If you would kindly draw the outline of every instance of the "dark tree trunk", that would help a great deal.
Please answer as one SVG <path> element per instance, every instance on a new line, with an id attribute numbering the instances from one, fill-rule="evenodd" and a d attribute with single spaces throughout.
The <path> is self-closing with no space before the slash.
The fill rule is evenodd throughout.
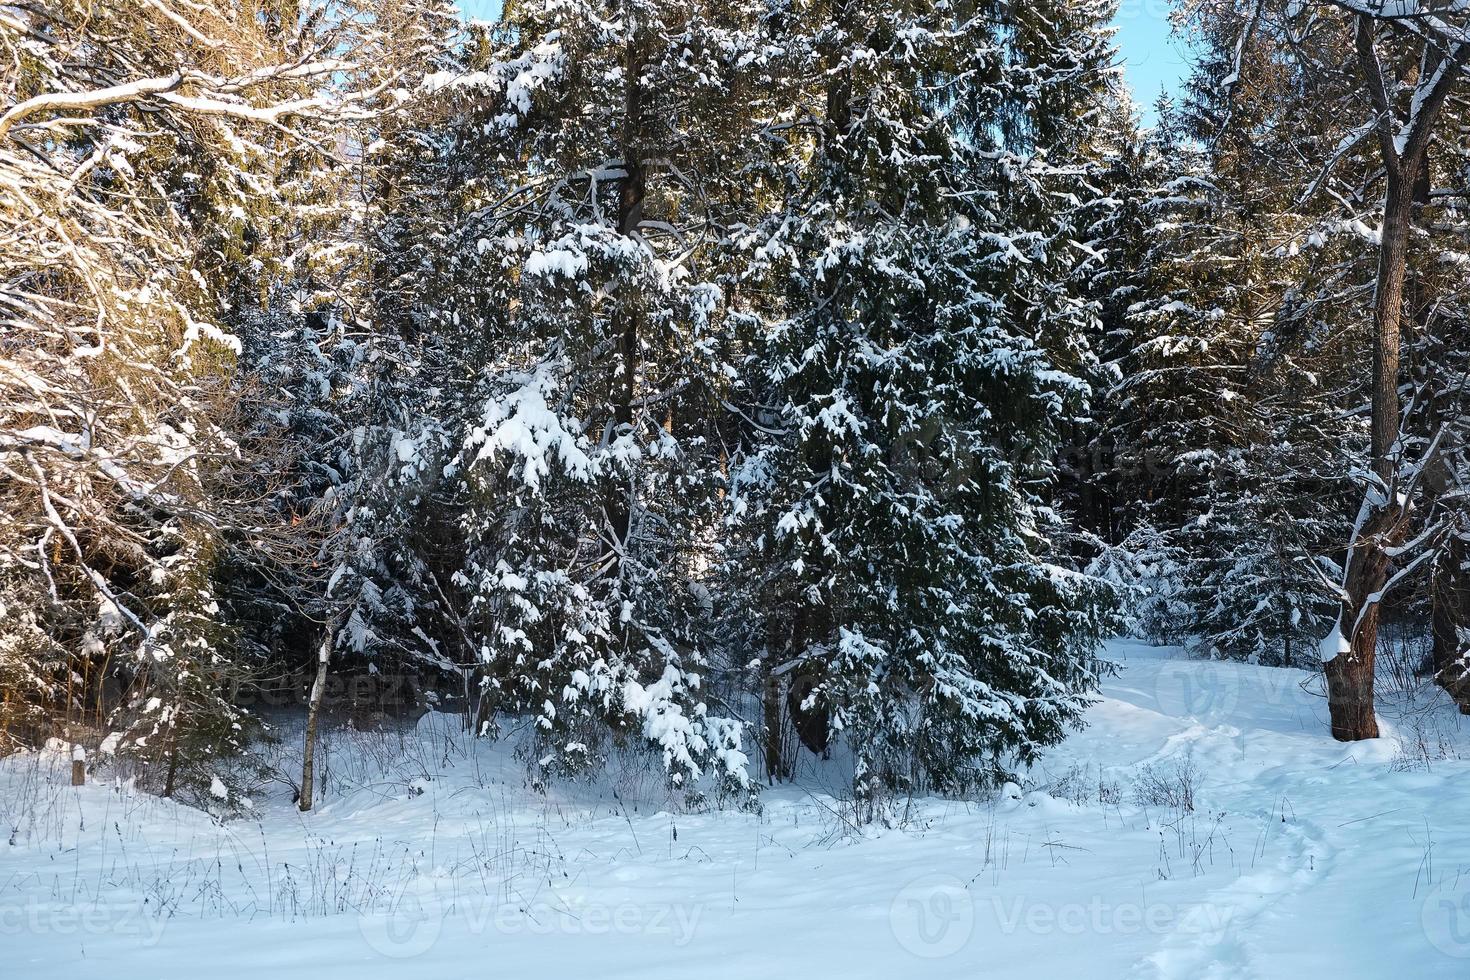
<path id="1" fill-rule="evenodd" d="M 1389 557 L 1385 550 L 1396 534 L 1402 515 L 1398 500 L 1390 499 L 1400 419 L 1398 387 L 1401 322 L 1413 201 L 1412 186 L 1406 186 L 1405 174 L 1417 175 L 1418 161 L 1390 161 L 1377 278 L 1374 323 L 1371 441 L 1372 469 L 1379 482 L 1369 488 L 1364 518 L 1349 551 L 1338 629 L 1347 646 L 1325 664 L 1332 735 L 1339 740 L 1349 741 L 1379 737 L 1374 708 L 1374 676 L 1381 594 L 1388 577 Z"/>
<path id="2" fill-rule="evenodd" d="M 179 762 L 179 753 L 177 724 L 171 722 L 167 742 L 167 755 L 168 761 L 164 784 L 161 794 L 162 798 L 172 798 L 175 794 Z"/>
<path id="3" fill-rule="evenodd" d="M 646 193 L 646 176 L 642 133 L 643 95 L 640 78 L 642 66 L 636 34 L 628 39 L 626 49 L 622 144 L 624 176 L 619 183 L 617 231 L 620 236 L 631 237 L 636 234 L 643 218 L 643 206 Z M 639 370 L 640 298 L 624 287 L 617 296 L 612 325 L 617 356 L 613 412 L 614 432 L 630 431 L 633 427 L 637 374 Z M 614 551 L 613 568 L 620 569 L 632 526 L 631 488 L 627 485 L 614 484 L 608 488 L 605 502 L 610 546 Z"/>
<path id="4" fill-rule="evenodd" d="M 769 783 L 784 781 L 788 775 L 783 747 L 783 736 L 781 679 L 772 673 L 769 656 L 762 672 L 763 742 L 765 764 Z"/>
<path id="5" fill-rule="evenodd" d="M 1432 582 L 1432 664 L 1436 683 L 1446 690 L 1458 706 L 1462 714 L 1470 714 L 1470 651 L 1463 639 L 1463 630 L 1470 626 L 1470 583 L 1467 579 L 1465 565 L 1468 550 L 1465 542 L 1455 535 L 1448 543 L 1444 559 L 1436 569 Z"/>
<path id="6" fill-rule="evenodd" d="M 812 753 L 824 758 L 828 757 L 831 738 L 832 707 L 821 690 L 823 677 L 820 663 L 807 658 L 814 637 L 826 635 L 832 625 L 811 606 L 798 605 L 792 616 L 792 632 L 790 648 L 796 657 L 805 658 L 788 674 L 786 686 L 786 707 L 798 740 Z M 814 702 L 807 707 L 809 697 Z"/>
<path id="7" fill-rule="evenodd" d="M 1338 621 L 1338 647 L 1325 664 L 1332 735 L 1346 741 L 1378 737 L 1378 728 L 1373 709 L 1373 683 L 1380 607 L 1389 573 L 1390 557 L 1386 549 L 1397 541 L 1404 524 L 1404 502 L 1399 500 L 1396 476 L 1400 410 L 1398 391 L 1401 331 L 1409 246 L 1416 201 L 1429 198 L 1429 148 L 1442 107 L 1470 56 L 1470 43 L 1454 43 L 1446 50 L 1426 41 L 1423 62 L 1426 68 L 1413 95 L 1414 112 L 1402 127 L 1376 48 L 1378 16 L 1368 13 L 1355 14 L 1355 47 L 1365 88 L 1377 114 L 1376 126 L 1387 183 L 1375 294 L 1372 393 L 1371 452 L 1375 485 L 1370 486 L 1348 551 L 1343 600 Z"/>

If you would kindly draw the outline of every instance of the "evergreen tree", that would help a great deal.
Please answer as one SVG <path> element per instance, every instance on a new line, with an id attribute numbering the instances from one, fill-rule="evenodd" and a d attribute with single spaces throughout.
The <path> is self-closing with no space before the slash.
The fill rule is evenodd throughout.
<path id="1" fill-rule="evenodd" d="M 730 476 L 740 560 L 761 562 L 743 605 L 759 615 L 760 670 L 767 693 L 767 769 L 775 777 L 790 771 L 772 724 L 782 682 L 796 693 L 789 706 L 805 745 L 819 751 L 841 736 L 855 754 L 855 788 L 865 797 L 904 787 L 955 789 L 1000 778 L 1014 759 L 1028 761 L 1080 714 L 1099 667 L 1091 652 L 1105 620 L 1101 583 L 1064 570 L 1048 538 L 1054 518 L 1041 500 L 1062 419 L 1081 408 L 1087 392 L 1072 370 L 1086 357 L 1080 327 L 1092 315 L 1067 286 L 1074 255 L 1054 181 L 1077 190 L 1063 150 L 1050 165 L 1039 142 L 1068 130 L 1041 106 L 1066 106 L 1057 62 L 1030 63 L 1027 30 L 1039 25 L 1022 7 L 997 6 L 1010 30 L 939 7 L 840 2 L 797 5 L 774 23 L 795 120 L 774 145 L 782 205 L 749 240 L 753 272 L 781 301 L 756 324 L 746 368 L 752 437 Z M 1077 69 L 1096 49 L 1036 47 L 1069 60 L 1072 80 L 1096 81 Z"/>
<path id="2" fill-rule="evenodd" d="M 1238 13 L 1222 7 L 1205 11 L 1204 51 L 1181 108 L 1160 112 L 1152 178 L 1139 188 L 1145 247 L 1130 277 L 1134 300 L 1125 312 L 1118 384 L 1105 401 L 1101 428 L 1109 444 L 1127 447 L 1123 525 L 1158 529 L 1153 546 L 1185 556 L 1175 601 L 1182 604 L 1174 635 L 1217 655 L 1301 665 L 1310 662 L 1311 632 L 1323 627 L 1332 599 L 1330 566 L 1322 566 L 1344 528 L 1355 451 L 1362 427 L 1339 407 L 1355 396 L 1348 348 L 1330 341 L 1354 330 L 1352 301 L 1329 303 L 1324 299 L 1351 271 L 1352 247 L 1335 228 L 1298 209 L 1290 183 L 1261 180 L 1262 169 L 1279 164 L 1286 145 L 1303 145 L 1297 113 L 1271 108 L 1294 80 L 1278 72 L 1257 35 L 1237 52 Z M 1224 84 L 1241 64 L 1254 66 Z"/>
<path id="3" fill-rule="evenodd" d="M 478 67 L 436 79 L 439 118 L 446 122 L 424 174 L 446 166 L 462 178 L 443 204 L 445 220 L 404 296 L 407 310 L 443 337 L 445 392 L 464 437 L 450 466 L 468 556 L 452 578 L 481 664 L 485 728 L 501 713 L 532 713 L 543 742 L 536 755 L 548 771 L 584 771 L 599 764 L 611 735 L 657 745 L 676 785 L 709 771 L 738 785 L 745 777 L 738 724 L 709 710 L 701 690 L 715 651 L 707 578 L 718 496 L 720 404 L 729 381 L 725 296 L 720 284 L 724 228 L 741 197 L 733 161 L 749 128 L 740 114 L 750 82 L 742 72 L 750 10 L 666 2 L 514 4 L 501 27 L 485 35 Z"/>

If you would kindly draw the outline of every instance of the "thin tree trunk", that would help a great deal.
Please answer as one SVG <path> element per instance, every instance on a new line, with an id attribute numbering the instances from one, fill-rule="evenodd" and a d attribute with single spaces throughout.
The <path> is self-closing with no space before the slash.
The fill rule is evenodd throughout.
<path id="1" fill-rule="evenodd" d="M 1462 638 L 1466 627 L 1470 625 L 1470 584 L 1466 580 L 1465 566 L 1468 550 L 1464 540 L 1455 534 L 1447 544 L 1444 559 L 1436 569 L 1432 582 L 1432 662 L 1436 683 L 1446 690 L 1463 714 L 1470 714 L 1470 652 Z"/>
<path id="2" fill-rule="evenodd" d="M 626 175 L 619 183 L 617 234 L 626 237 L 633 237 L 641 224 L 646 187 L 642 133 L 643 93 L 640 77 L 642 68 L 636 24 L 631 26 L 626 48 L 622 145 L 623 165 Z M 614 422 L 617 430 L 631 430 L 633 426 L 641 321 L 638 304 L 641 298 L 624 287 L 617 298 L 612 323 L 618 360 L 614 396 Z M 632 521 L 631 490 L 627 485 L 614 484 L 608 490 L 605 504 L 612 546 L 615 552 L 614 567 L 620 569 L 623 555 L 628 547 Z"/>
<path id="3" fill-rule="evenodd" d="M 168 764 L 167 765 L 164 786 L 160 795 L 164 798 L 172 798 L 175 791 L 179 760 L 178 733 L 176 722 L 170 722 L 169 733 L 166 740 Z"/>
<path id="4" fill-rule="evenodd" d="M 781 707 L 782 696 L 780 679 L 772 674 L 769 655 L 762 671 L 763 727 L 764 753 L 768 782 L 773 784 L 784 780 L 787 776 L 783 750 Z"/>
<path id="5" fill-rule="evenodd" d="M 317 670 L 309 698 L 303 756 L 303 765 L 300 795 L 298 803 L 300 811 L 304 812 L 312 810 L 314 789 L 314 753 L 322 703 L 327 683 L 330 655 L 337 631 L 337 624 L 335 618 L 326 626 L 318 651 Z"/>

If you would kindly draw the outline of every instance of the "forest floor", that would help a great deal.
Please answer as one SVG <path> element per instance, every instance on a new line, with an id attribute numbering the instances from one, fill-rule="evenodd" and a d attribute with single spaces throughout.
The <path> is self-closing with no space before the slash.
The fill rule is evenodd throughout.
<path id="1" fill-rule="evenodd" d="M 1081 731 L 1048 753 L 1025 788 L 1010 786 L 989 801 L 901 800 L 884 821 L 859 826 L 833 767 L 763 793 L 761 811 L 672 812 L 659 803 L 659 778 L 645 766 L 612 769 L 595 785 L 555 786 L 545 795 L 526 788 L 525 767 L 502 746 L 462 737 L 455 717 L 431 713 L 411 731 L 382 734 L 335 731 L 324 746 L 326 803 L 299 815 L 285 792 L 253 801 L 254 816 L 224 820 L 102 780 L 74 790 L 63 752 L 33 753 L 0 761 L 0 930 L 6 978 L 133 978 L 536 977 L 890 977 L 1425 978 L 1470 976 L 1470 729 L 1433 687 L 1384 678 L 1381 739 L 1347 746 L 1330 740 L 1314 674 L 1186 659 L 1176 650 L 1120 640 L 1109 647 L 1120 666 Z"/>

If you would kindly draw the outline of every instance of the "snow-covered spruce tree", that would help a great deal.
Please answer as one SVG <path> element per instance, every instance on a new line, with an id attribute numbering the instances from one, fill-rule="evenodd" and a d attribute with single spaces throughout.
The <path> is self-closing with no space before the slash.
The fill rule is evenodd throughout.
<path id="1" fill-rule="evenodd" d="M 952 790 L 997 780 L 1075 723 L 1097 678 L 1096 642 L 1105 628 L 1108 588 L 1061 566 L 1049 540 L 1056 519 L 1038 494 L 1049 481 L 1060 421 L 1081 409 L 1087 392 L 1074 373 L 1086 357 L 1082 328 L 1093 314 L 1067 284 L 1079 254 L 1067 233 L 1082 187 L 1069 155 L 1079 136 L 1059 115 L 1088 108 L 1085 95 L 1073 103 L 1060 86 L 1091 87 L 1106 58 L 1085 30 L 1086 50 L 1042 44 L 1029 33 L 1043 26 L 1023 5 L 875 4 L 849 1 L 795 4 L 770 23 L 791 110 L 767 129 L 778 207 L 745 241 L 757 289 L 775 297 L 748 341 L 744 414 L 751 423 L 746 449 L 731 470 L 735 571 L 749 578 L 740 602 L 756 622 L 757 664 L 766 692 L 768 774 L 778 779 L 791 771 L 772 718 L 784 696 L 803 743 L 818 752 L 840 738 L 855 755 L 854 790 L 867 799 L 898 788 Z M 1071 66 L 1027 60 L 1041 49 Z M 1067 144 L 1052 164 L 1045 140 Z"/>
<path id="2" fill-rule="evenodd" d="M 293 687 L 274 691 L 307 697 L 311 722 L 344 708 L 366 717 L 420 706 L 423 689 L 443 688 L 458 668 L 443 653 L 440 598 L 425 560 L 423 532 L 446 446 L 430 391 L 419 385 L 422 375 L 412 348 L 403 339 L 368 322 L 342 319 L 367 308 L 332 289 L 324 300 L 301 289 L 256 313 L 257 327 L 247 331 L 243 358 L 251 385 L 272 390 L 276 397 L 259 399 L 249 438 L 289 445 L 278 472 L 258 475 L 261 492 L 268 495 L 274 516 L 293 528 L 294 560 L 262 568 L 229 567 L 221 588 L 252 652 L 296 680 Z M 329 686 L 351 696 L 323 701 Z M 303 776 L 301 802 L 310 802 Z"/>
<path id="3" fill-rule="evenodd" d="M 1117 589 L 1121 606 L 1121 628 L 1130 634 L 1157 644 L 1180 643 L 1188 637 L 1194 614 L 1185 585 L 1189 564 L 1185 549 L 1177 543 L 1177 536 L 1143 521 L 1138 523 L 1115 545 L 1102 540 L 1093 543 L 1097 552 L 1085 567 L 1088 574 L 1105 580 Z"/>
<path id="4" fill-rule="evenodd" d="M 435 227 L 394 193 L 404 169 L 398 162 L 416 149 L 411 92 L 421 89 L 426 78 L 459 64 L 465 39 L 455 8 L 442 0 L 367 0 L 373 23 L 362 39 L 362 62 L 375 67 L 358 85 L 371 88 L 394 86 L 376 113 L 349 134 L 358 151 L 351 174 L 361 204 L 342 236 L 352 258 L 314 298 L 327 332 L 318 338 L 333 377 L 325 413 L 336 422 L 327 454 L 335 469 L 321 475 L 331 487 L 322 497 L 329 516 L 326 550 L 338 554 L 336 583 L 324 602 L 326 620 L 340 624 L 335 640 L 345 669 L 382 675 L 449 673 L 453 666 L 444 654 L 443 594 L 426 540 L 443 521 L 437 495 L 451 443 L 432 370 L 444 341 L 402 312 L 398 276 L 419 264 L 438 241 Z M 397 248 L 407 226 L 419 251 L 407 256 Z"/>
<path id="5" fill-rule="evenodd" d="M 1066 441 L 1058 466 L 1057 500 L 1072 514 L 1085 547 L 1095 554 L 1118 545 L 1131 531 L 1123 503 L 1128 497 L 1119 453 L 1104 425 L 1110 410 L 1108 400 L 1120 379 L 1120 361 L 1128 349 L 1127 310 L 1146 290 L 1143 259 L 1147 252 L 1148 197 L 1138 191 L 1151 185 L 1165 166 L 1157 132 L 1141 131 L 1137 111 L 1123 89 L 1102 93 L 1096 133 L 1092 134 L 1094 158 L 1084 173 L 1096 193 L 1088 196 L 1079 240 L 1089 242 L 1092 254 L 1077 267 L 1076 274 L 1085 284 L 1084 295 L 1095 305 L 1096 315 L 1089 345 L 1094 365 L 1085 378 L 1094 391 L 1089 416 L 1070 421 L 1064 434 Z"/>
<path id="6" fill-rule="evenodd" d="M 1074 421 L 1059 465 L 1057 499 L 1075 518 L 1080 550 L 1089 555 L 1088 570 L 1119 587 L 1128 631 L 1157 643 L 1178 643 L 1189 635 L 1192 612 L 1185 593 L 1191 562 L 1179 539 L 1150 419 L 1158 410 L 1150 398 L 1137 398 L 1135 345 L 1139 342 L 1135 313 L 1175 287 L 1166 252 L 1159 248 L 1160 226 L 1167 226 L 1198 186 L 1201 156 L 1180 141 L 1177 111 L 1167 97 L 1157 101 L 1155 125 L 1141 130 L 1136 111 L 1126 96 L 1115 95 L 1101 108 L 1094 182 L 1105 196 L 1090 209 L 1094 217 L 1085 236 L 1097 253 L 1078 270 L 1086 277 L 1086 293 L 1099 309 L 1091 346 L 1098 363 L 1088 377 L 1093 389 L 1090 416 Z"/>
<path id="7" fill-rule="evenodd" d="M 1340 499 L 1343 487 L 1330 476 L 1343 460 L 1324 435 L 1336 419 L 1312 416 L 1309 404 L 1282 409 L 1263 398 L 1256 406 L 1267 426 L 1253 434 L 1248 448 L 1221 448 L 1210 462 L 1205 483 L 1211 504 L 1173 536 L 1190 558 L 1182 599 L 1193 614 L 1182 620 L 1189 634 L 1186 642 L 1214 656 L 1249 660 L 1271 666 L 1314 668 L 1319 633 L 1330 626 L 1334 605 L 1317 558 L 1332 548 L 1341 529 L 1340 512 L 1320 507 L 1320 501 Z"/>
<path id="8" fill-rule="evenodd" d="M 146 656 L 140 657 L 131 675 L 125 702 L 112 713 L 104 750 L 130 758 L 138 765 L 141 782 L 165 796 L 180 795 L 194 803 L 211 802 L 206 792 L 226 801 L 244 783 L 236 778 L 228 760 L 241 754 L 262 730 L 254 714 L 232 703 L 237 690 L 252 682 L 261 662 L 241 655 L 237 632 L 223 617 L 212 587 L 217 561 L 209 552 L 213 545 L 207 534 L 183 532 L 175 552 L 161 559 L 167 590 L 157 598 L 159 607 L 166 610 L 150 631 Z"/>
<path id="9" fill-rule="evenodd" d="M 707 705 L 703 685 L 714 646 L 707 570 L 718 505 L 720 405 L 730 377 L 723 276 L 725 223 L 745 195 L 731 161 L 749 136 L 740 111 L 751 84 L 741 68 L 749 10 L 741 6 L 637 0 L 607 3 L 518 3 L 508 6 L 504 23 L 481 37 L 484 59 L 466 72 L 445 72 L 429 82 L 446 128 L 426 163 L 453 167 L 458 179 L 439 187 L 446 220 L 403 298 L 405 310 L 445 338 L 445 395 L 463 426 L 463 448 L 450 466 L 468 559 L 453 579 L 481 665 L 484 731 L 494 729 L 499 715 L 534 717 L 536 766 L 548 773 L 595 769 L 611 740 L 656 746 L 675 785 L 689 786 L 702 773 L 744 784 L 739 725 Z"/>
<path id="10" fill-rule="evenodd" d="M 1238 12 L 1220 5 L 1201 29 L 1203 54 L 1179 111 L 1162 114 L 1156 140 L 1165 169 L 1141 189 L 1147 246 L 1133 273 L 1135 297 L 1123 322 L 1127 341 L 1118 362 L 1121 381 L 1102 402 L 1106 437 L 1140 465 L 1121 485 L 1132 493 L 1119 501 L 1125 525 L 1154 527 L 1187 556 L 1182 594 L 1193 613 L 1178 624 L 1202 649 L 1224 656 L 1254 657 L 1265 663 L 1308 663 L 1312 632 L 1323 627 L 1333 593 L 1320 559 L 1336 550 L 1335 534 L 1344 534 L 1354 450 L 1361 445 L 1359 421 L 1340 407 L 1357 397 L 1350 345 L 1341 342 L 1362 324 L 1361 294 L 1348 285 L 1361 266 L 1362 244 L 1336 214 L 1326 220 L 1300 210 L 1296 172 L 1279 181 L 1261 176 L 1291 170 L 1288 146 L 1331 145 L 1341 134 L 1300 131 L 1302 112 L 1282 101 L 1297 84 L 1256 40 L 1237 51 Z"/>
<path id="11" fill-rule="evenodd" d="M 418 707 L 462 671 L 444 652 L 453 633 L 445 619 L 445 602 L 427 539 L 445 520 L 436 495 L 449 445 L 436 390 L 424 362 L 433 359 L 434 337 L 400 315 L 401 252 L 394 250 L 394 233 L 418 216 L 394 192 L 401 157 L 412 154 L 412 97 L 426 76 L 458 64 L 463 38 L 457 10 L 439 0 L 364 0 L 353 37 L 355 64 L 343 84 L 365 94 L 363 111 L 339 136 L 345 147 L 335 167 L 302 168 L 287 185 L 295 199 L 311 204 L 295 213 L 316 219 L 284 237 L 293 246 L 258 315 L 260 347 L 246 349 L 258 378 L 284 398 L 278 406 L 282 433 L 296 451 L 281 503 L 303 526 L 312 549 L 310 571 L 285 580 L 280 598 L 291 614 L 266 624 L 283 667 L 307 681 L 297 689 L 307 697 L 307 733 L 299 802 L 304 810 L 313 804 L 313 748 L 321 718 L 344 707 L 364 719 Z M 434 236 L 422 223 L 414 229 L 429 246 Z M 349 696 L 328 701 L 328 686 Z"/>

